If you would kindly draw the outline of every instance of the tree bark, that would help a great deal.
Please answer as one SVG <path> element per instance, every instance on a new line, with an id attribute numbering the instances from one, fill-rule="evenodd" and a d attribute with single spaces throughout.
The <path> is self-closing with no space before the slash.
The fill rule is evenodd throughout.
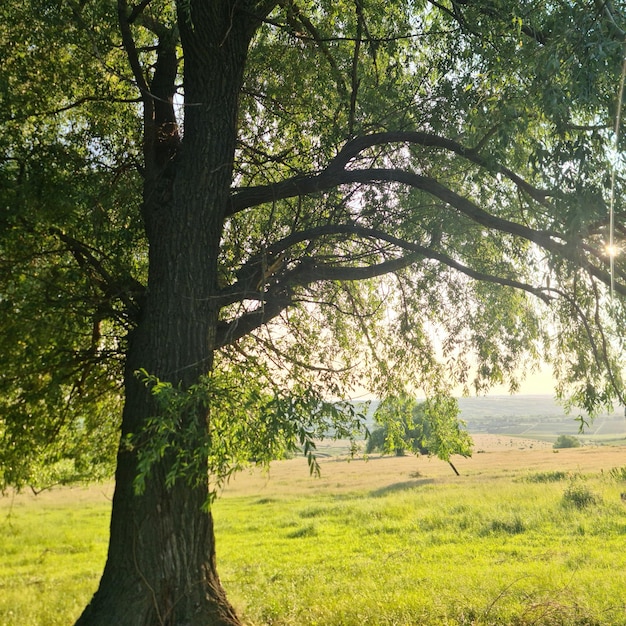
<path id="1" fill-rule="evenodd" d="M 191 14 L 179 18 L 185 65 L 185 134 L 178 150 L 172 148 L 172 120 L 167 111 L 151 125 L 159 135 L 145 144 L 161 154 L 147 154 L 143 212 L 149 244 L 149 273 L 147 294 L 140 323 L 131 338 L 127 364 L 122 440 L 130 433 L 141 433 L 148 419 L 159 415 L 160 408 L 135 372 L 142 367 L 150 374 L 185 389 L 211 370 L 219 310 L 217 304 L 217 267 L 222 227 L 230 191 L 236 136 L 238 99 L 249 41 L 257 25 L 248 13 L 239 14 L 234 1 L 191 2 Z M 118 456 L 108 557 L 98 591 L 76 624 L 93 626 L 210 625 L 232 626 L 240 623 L 224 592 L 216 570 L 213 518 L 205 506 L 209 496 L 208 471 L 194 484 L 179 478 L 172 487 L 165 484 L 172 460 L 166 457 L 151 468 L 143 495 L 136 495 L 132 486 L 137 473 L 137 455 L 122 444 Z M 185 415 L 182 427 L 196 427 L 197 440 L 188 447 L 201 447 L 211 417 L 200 409 L 197 414 Z M 151 107 L 156 116 L 160 107 Z M 171 56 L 161 55 L 171 64 Z"/>

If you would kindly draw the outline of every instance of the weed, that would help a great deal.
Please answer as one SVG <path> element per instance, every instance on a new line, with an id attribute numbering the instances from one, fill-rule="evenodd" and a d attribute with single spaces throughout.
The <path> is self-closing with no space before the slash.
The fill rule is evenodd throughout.
<path id="1" fill-rule="evenodd" d="M 512 519 L 496 519 L 491 521 L 483 532 L 482 534 L 497 533 L 501 533 L 513 535 L 519 534 L 525 532 L 526 528 L 526 525 L 523 519 L 516 514 Z"/>
<path id="2" fill-rule="evenodd" d="M 601 497 L 595 493 L 586 485 L 579 480 L 572 480 L 563 495 L 562 503 L 566 506 L 573 506 L 579 509 L 583 509 L 593 505 L 598 505 L 601 501 Z"/>
<path id="3" fill-rule="evenodd" d="M 619 482 L 626 482 L 626 466 L 619 467 L 615 467 L 611 469 L 608 473 L 609 478 Z"/>
<path id="4" fill-rule="evenodd" d="M 266 498 L 261 498 L 256 501 L 256 505 L 257 504 L 261 505 L 274 503 L 276 500 L 275 498 L 271 498 L 265 497 Z"/>
<path id="5" fill-rule="evenodd" d="M 311 506 L 299 512 L 299 516 L 303 518 L 309 518 L 322 517 L 328 514 L 329 510 L 328 507 L 320 506 Z"/>
<path id="6" fill-rule="evenodd" d="M 536 472 L 525 477 L 525 482 L 536 483 L 545 483 L 558 482 L 566 479 L 571 476 L 568 472 L 562 471 L 555 471 Z"/>
<path id="7" fill-rule="evenodd" d="M 312 537 L 317 535 L 317 531 L 314 524 L 309 524 L 299 528 L 287 534 L 287 537 L 290 539 L 302 538 L 307 537 Z"/>

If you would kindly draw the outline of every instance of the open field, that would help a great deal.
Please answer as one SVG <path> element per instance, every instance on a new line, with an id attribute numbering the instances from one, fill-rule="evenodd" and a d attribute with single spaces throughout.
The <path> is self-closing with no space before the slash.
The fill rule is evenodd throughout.
<path id="1" fill-rule="evenodd" d="M 626 506 L 620 496 L 626 484 L 609 478 L 610 468 L 626 466 L 626 447 L 590 447 L 553 452 L 545 442 L 481 434 L 473 459 L 454 459 L 462 475 L 456 478 L 448 465 L 434 459 L 408 457 L 373 457 L 368 460 L 321 459 L 322 478 L 310 478 L 304 458 L 275 463 L 268 474 L 258 470 L 242 473 L 228 485 L 215 507 L 219 571 L 231 598 L 249 624 L 314 625 L 408 624 L 435 625 L 626 625 Z M 0 624 L 8 626 L 70 624 L 96 587 L 105 556 L 111 485 L 77 489 L 59 489 L 36 496 L 26 494 L 0 499 Z M 591 494 L 592 500 L 580 507 L 563 496 Z"/>
<path id="2" fill-rule="evenodd" d="M 321 478 L 309 477 L 305 459 L 298 458 L 273 464 L 269 473 L 259 469 L 243 472 L 234 478 L 223 492 L 222 497 L 271 494 L 285 495 L 354 492 L 376 488 L 384 488 L 417 474 L 431 479 L 442 485 L 449 483 L 520 478 L 531 472 L 554 471 L 597 473 L 626 465 L 626 447 L 592 446 L 554 451 L 550 443 L 504 435 L 473 435 L 475 452 L 472 458 L 454 457 L 453 461 L 462 476 L 457 479 L 447 464 L 435 458 L 407 456 L 399 457 L 374 455 L 367 460 L 360 458 L 347 461 L 345 456 L 321 458 Z M 328 451 L 342 444 L 330 442 L 327 448 L 320 446 L 320 451 Z"/>

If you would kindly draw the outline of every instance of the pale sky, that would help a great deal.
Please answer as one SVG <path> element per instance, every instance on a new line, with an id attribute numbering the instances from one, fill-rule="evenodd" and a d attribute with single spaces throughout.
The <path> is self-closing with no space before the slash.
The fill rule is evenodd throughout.
<path id="1" fill-rule="evenodd" d="M 520 390 L 514 395 L 555 395 L 555 382 L 547 366 L 546 369 L 533 373 L 529 373 L 520 385 Z M 505 385 L 496 385 L 492 387 L 487 395 L 509 395 L 509 388 Z"/>

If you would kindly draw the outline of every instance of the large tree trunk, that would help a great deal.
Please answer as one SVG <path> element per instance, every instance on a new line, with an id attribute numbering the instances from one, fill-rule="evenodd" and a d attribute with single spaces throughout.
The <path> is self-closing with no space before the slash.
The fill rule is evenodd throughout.
<path id="1" fill-rule="evenodd" d="M 141 432 L 148 418 L 159 414 L 159 406 L 135 373 L 141 367 L 160 379 L 187 388 L 212 368 L 215 331 L 219 312 L 214 303 L 217 286 L 216 273 L 224 213 L 230 189 L 236 136 L 237 104 L 249 40 L 256 26 L 248 15 L 239 16 L 233 1 L 192 2 L 192 16 L 180 18 L 185 66 L 185 131 L 180 150 L 172 151 L 171 135 L 161 132 L 151 144 L 157 152 L 149 155 L 143 209 L 150 248 L 148 289 L 141 322 L 131 338 L 127 369 L 122 435 Z M 216 570 L 212 515 L 204 507 L 208 498 L 208 476 L 206 471 L 195 486 L 180 478 L 169 489 L 165 483 L 172 459 L 167 457 L 153 467 L 147 479 L 145 493 L 136 496 L 132 485 L 137 473 L 137 454 L 121 445 L 118 459 L 108 558 L 99 589 L 77 623 L 90 626 L 193 625 L 233 625 L 239 622 L 223 591 Z M 197 426 L 197 440 L 189 446 L 199 448 L 208 427 L 210 414 L 186 415 L 182 427 Z M 165 112 L 161 127 L 171 131 L 171 120 Z"/>

